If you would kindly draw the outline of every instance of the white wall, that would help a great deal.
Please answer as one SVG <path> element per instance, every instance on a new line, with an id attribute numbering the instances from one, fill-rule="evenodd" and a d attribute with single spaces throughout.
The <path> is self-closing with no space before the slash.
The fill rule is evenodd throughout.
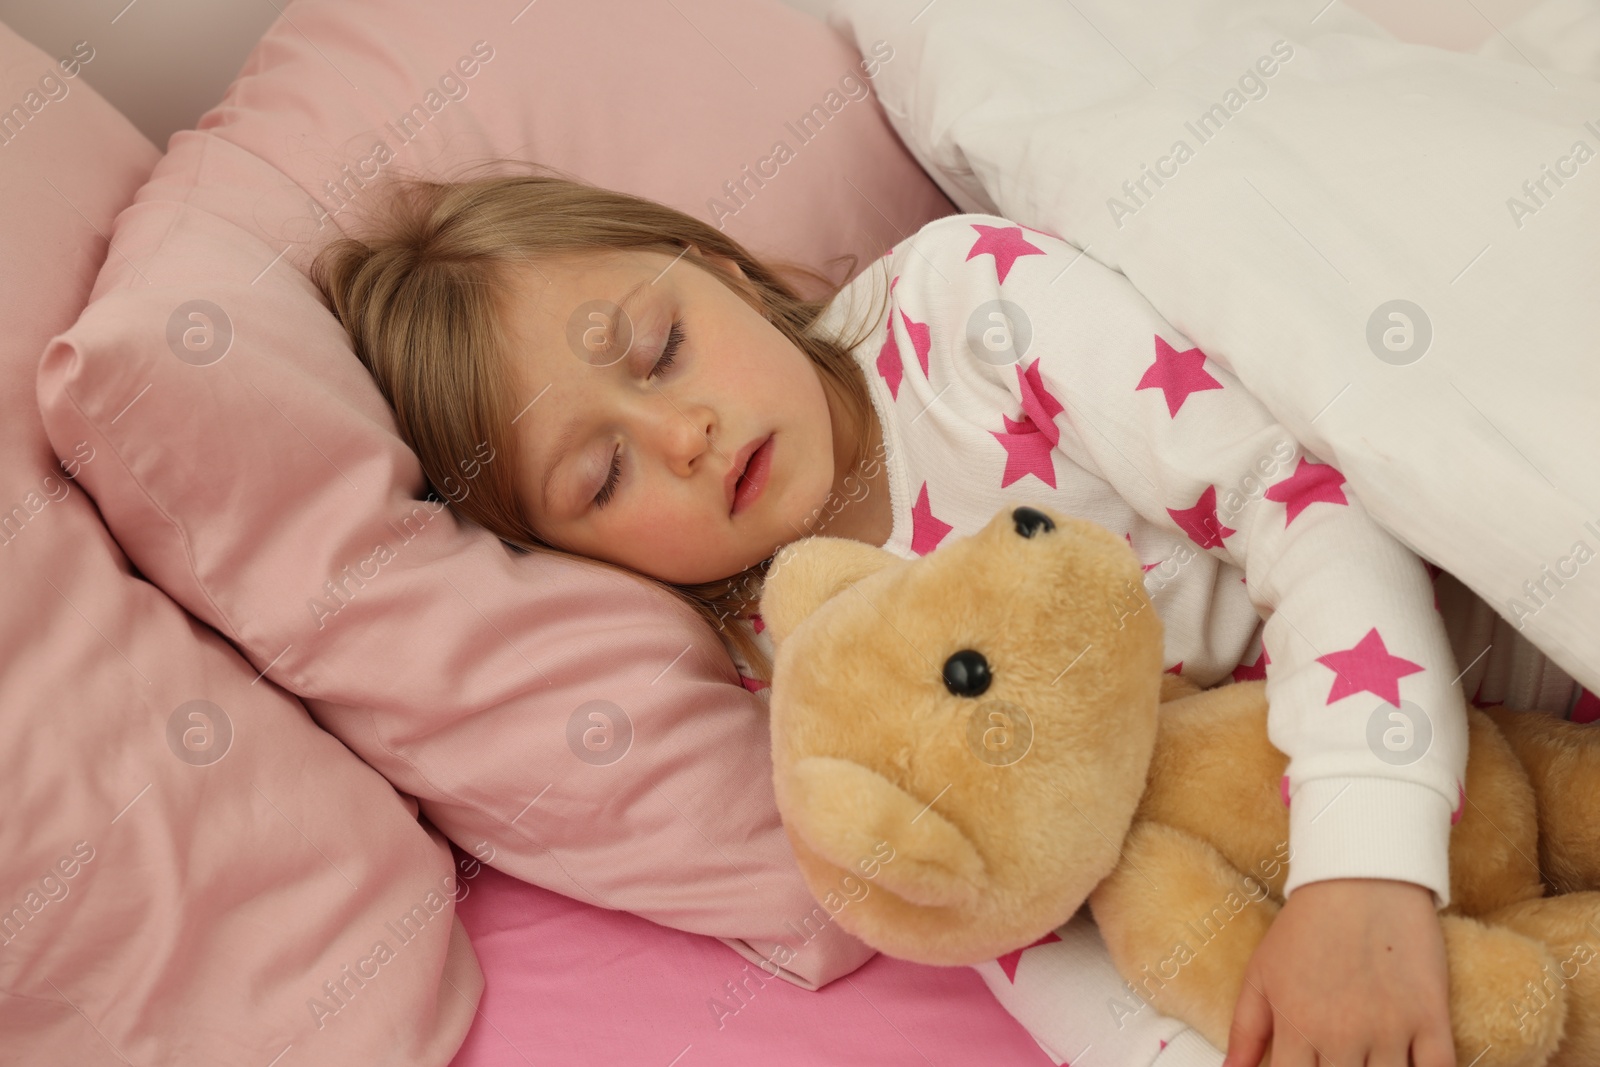
<path id="1" fill-rule="evenodd" d="M 83 77 L 162 148 L 173 131 L 192 127 L 202 113 L 219 99 L 258 38 L 278 15 L 277 0 L 83 0 L 0 0 L 0 20 L 53 56 L 68 56 L 76 42 L 86 40 L 94 48 L 94 58 L 83 70 Z M 1535 4 L 1529 0 L 1347 0 L 1402 39 L 1463 50 L 1472 49 Z M 821 17 L 834 0 L 785 0 L 790 5 Z M 1284 0 L 1302 5 L 1314 15 L 1322 0 Z M 549 2 L 584 2 L 580 0 L 545 0 Z"/>
<path id="2" fill-rule="evenodd" d="M 87 41 L 94 50 L 94 57 L 82 70 L 82 77 L 164 150 L 170 133 L 192 127 L 203 112 L 220 99 L 255 43 L 279 13 L 270 0 L 134 0 L 130 7 L 129 0 L 0 0 L 0 20 L 53 57 L 70 56 L 77 41 Z M 3 76 L 32 82 L 38 74 L 6 71 Z"/>

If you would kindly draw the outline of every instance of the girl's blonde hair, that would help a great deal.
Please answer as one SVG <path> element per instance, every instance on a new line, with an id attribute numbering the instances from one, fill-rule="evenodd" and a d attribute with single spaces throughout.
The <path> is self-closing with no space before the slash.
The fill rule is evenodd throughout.
<path id="1" fill-rule="evenodd" d="M 652 201 L 550 174 L 504 174 L 449 183 L 412 177 L 388 179 L 364 234 L 337 238 L 317 254 L 310 272 L 395 414 L 400 434 L 416 454 L 433 491 L 443 496 L 457 514 L 520 550 L 548 552 L 638 576 L 631 570 L 564 551 L 538 538 L 517 493 L 519 453 L 514 443 L 515 387 L 501 310 L 516 285 L 517 265 L 558 254 L 616 251 L 660 251 L 692 262 L 729 286 L 769 320 L 810 359 L 864 432 L 872 411 L 862 372 L 849 352 L 877 323 L 881 308 L 851 340 L 814 336 L 811 329 L 843 284 L 795 264 L 763 264 L 723 232 L 687 214 Z M 729 578 L 689 586 L 658 582 L 685 602 L 736 648 L 761 678 L 770 680 L 771 664 L 742 627 L 726 627 L 723 620 L 754 610 L 771 557 Z M 781 270 L 815 284 L 826 296 L 806 300 L 777 271 Z M 744 273 L 745 283 L 703 259 L 705 253 L 734 261 Z M 867 433 L 862 432 L 853 470 L 867 459 Z M 461 492 L 461 475 L 471 469 L 471 485 Z M 848 273 L 854 277 L 857 257 L 850 254 Z"/>

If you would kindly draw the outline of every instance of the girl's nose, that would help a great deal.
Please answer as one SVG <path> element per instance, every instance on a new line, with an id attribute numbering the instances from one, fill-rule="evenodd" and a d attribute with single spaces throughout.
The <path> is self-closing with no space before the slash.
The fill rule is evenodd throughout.
<path id="1" fill-rule="evenodd" d="M 675 408 L 668 401 L 655 413 L 657 438 L 663 451 L 663 456 L 674 471 L 688 475 L 706 454 L 714 455 L 715 421 L 707 409 L 700 406 Z"/>

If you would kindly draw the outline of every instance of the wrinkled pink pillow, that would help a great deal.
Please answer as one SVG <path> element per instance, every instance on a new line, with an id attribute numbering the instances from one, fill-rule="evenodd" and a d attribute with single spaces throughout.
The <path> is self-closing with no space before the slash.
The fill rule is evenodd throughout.
<path id="1" fill-rule="evenodd" d="M 0 1062 L 7 1064 L 268 1064 L 331 1067 L 360 1063 L 445 1064 L 465 1037 L 483 983 L 454 906 L 449 843 L 417 823 L 415 806 L 312 721 L 303 707 L 131 568 L 81 488 L 94 474 L 120 474 L 116 445 L 96 431 L 57 437 L 59 461 L 39 419 L 33 383 L 40 352 L 82 309 L 108 250 L 104 235 L 150 172 L 159 152 L 83 81 L 82 68 L 98 59 L 93 41 L 68 54 L 66 68 L 0 25 L 8 124 L 0 141 L 0 529 L 0 923 Z"/>
<path id="2" fill-rule="evenodd" d="M 486 157 L 517 156 L 718 219 L 757 253 L 827 267 L 829 258 L 854 251 L 864 263 L 951 206 L 898 143 L 862 77 L 863 57 L 825 26 L 771 0 L 625 0 L 532 4 L 301 0 L 267 33 L 222 103 L 193 132 L 181 133 L 112 234 L 116 245 L 83 318 L 52 345 L 40 368 L 39 395 L 53 443 L 89 441 L 104 454 L 81 479 L 142 572 L 240 647 L 265 677 L 302 696 L 318 721 L 403 791 L 452 839 L 516 877 L 595 904 L 712 936 L 812 988 L 859 966 L 872 951 L 839 930 L 801 882 L 774 806 L 765 710 L 739 683 L 724 645 L 699 618 L 653 584 L 577 562 L 511 555 L 494 537 L 421 500 L 425 483 L 384 402 L 304 273 L 320 244 L 357 214 L 385 167 L 449 176 Z"/>

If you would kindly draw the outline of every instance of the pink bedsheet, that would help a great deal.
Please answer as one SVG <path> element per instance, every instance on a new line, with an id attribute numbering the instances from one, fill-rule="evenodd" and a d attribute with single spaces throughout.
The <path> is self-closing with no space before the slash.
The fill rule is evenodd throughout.
<path id="1" fill-rule="evenodd" d="M 587 1065 L 669 1067 L 828 1067 L 860 1064 L 875 1067 L 949 1067 L 993 1064 L 1050 1067 L 1051 1061 L 1002 1007 L 971 968 L 932 968 L 877 955 L 858 971 L 813 993 L 761 973 L 715 938 L 676 931 L 626 913 L 603 910 L 522 882 L 487 867 L 460 867 L 465 894 L 457 908 L 479 958 L 487 982 L 476 1018 L 451 1067 L 530 1067 Z M 738 1000 L 723 986 L 749 979 Z M 714 998 L 726 1006 L 720 1014 L 709 1006 Z"/>

